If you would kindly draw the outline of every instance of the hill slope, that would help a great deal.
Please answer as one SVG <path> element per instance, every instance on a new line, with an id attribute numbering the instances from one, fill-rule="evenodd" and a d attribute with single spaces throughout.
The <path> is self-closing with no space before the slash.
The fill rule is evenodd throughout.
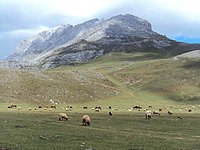
<path id="1" fill-rule="evenodd" d="M 199 68 L 200 66 L 198 61 L 186 60 L 161 59 L 157 59 L 157 53 L 153 53 L 149 54 L 145 53 L 110 53 L 87 64 L 64 67 L 43 71 L 29 71 L 1 69 L 0 72 L 0 83 L 1 101 L 12 102 L 43 103 L 49 103 L 50 100 L 57 101 L 61 103 L 71 103 L 94 102 L 104 101 L 109 104 L 124 104 L 128 103 L 135 104 L 156 104 L 156 105 L 164 103 L 166 104 L 171 103 L 188 103 L 190 104 L 199 103 L 200 95 L 200 73 Z"/>

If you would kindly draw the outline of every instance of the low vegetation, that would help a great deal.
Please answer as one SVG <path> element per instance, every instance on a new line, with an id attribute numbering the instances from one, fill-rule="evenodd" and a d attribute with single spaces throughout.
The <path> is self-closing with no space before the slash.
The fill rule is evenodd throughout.
<path id="1" fill-rule="evenodd" d="M 87 112 L 91 118 L 91 122 L 90 126 L 82 126 L 82 117 L 84 114 L 83 110 L 68 112 L 69 120 L 67 121 L 58 121 L 58 110 L 51 112 L 39 112 L 33 111 L 29 112 L 19 111 L 0 112 L 1 135 L 0 138 L 0 146 L 6 148 L 11 148 L 17 150 L 32 150 L 39 149 L 37 150 L 58 149 L 62 150 L 67 149 L 82 149 L 84 150 L 90 147 L 96 150 L 107 149 L 123 150 L 132 149 L 150 150 L 163 149 L 167 150 L 178 149 L 187 149 L 198 150 L 200 141 L 199 119 L 199 115 L 193 114 L 175 114 L 172 116 L 168 116 L 168 114 L 163 112 L 160 116 L 152 116 L 152 120 L 146 120 L 144 114 L 136 111 L 130 112 L 113 112 L 113 117 L 104 112 Z M 176 118 L 180 115 L 183 119 Z"/>
<path id="2" fill-rule="evenodd" d="M 104 149 L 126 150 L 187 149 L 198 150 L 200 146 L 199 114 L 200 112 L 200 79 L 199 60 L 192 60 L 165 58 L 160 57 L 157 53 L 111 53 L 86 64 L 61 67 L 49 70 L 20 70 L 0 69 L 0 125 L 1 130 L 0 143 L 0 148 L 4 148 L 17 150 L 74 149 L 80 149 L 84 150 L 89 148 L 97 150 Z M 159 115 L 152 115 L 152 119 L 146 121 L 144 113 L 151 106 L 152 111 L 157 111 L 162 110 Z M 82 116 L 86 114 L 90 115 L 91 121 L 90 126 L 82 126 Z M 66 113 L 69 118 L 67 121 L 59 121 L 58 113 Z M 95 106 L 101 106 L 102 110 L 95 112 Z M 53 105 L 57 107 L 53 108 L 43 108 L 47 105 Z M 140 111 L 133 109 L 134 106 L 141 106 Z M 174 115 L 169 115 L 167 111 L 172 111 Z M 107 113 L 112 110 L 112 117 Z M 111 105 L 112 109 L 107 108 Z M 42 108 L 37 107 L 42 105 Z M 72 109 L 67 106 L 72 106 Z"/>

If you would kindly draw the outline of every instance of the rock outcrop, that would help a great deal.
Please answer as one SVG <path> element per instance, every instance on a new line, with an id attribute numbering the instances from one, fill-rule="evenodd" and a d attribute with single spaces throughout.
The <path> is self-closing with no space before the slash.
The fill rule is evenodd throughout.
<path id="1" fill-rule="evenodd" d="M 153 52 L 164 53 L 167 55 L 172 54 L 174 55 L 186 52 L 195 49 L 188 44 L 180 43 L 169 39 L 165 36 L 159 34 L 153 31 L 152 30 L 151 24 L 147 21 L 138 17 L 128 14 L 124 15 L 118 15 L 106 20 L 102 19 L 94 19 L 74 26 L 70 25 L 64 25 L 54 28 L 51 30 L 42 32 L 36 35 L 29 39 L 20 42 L 16 48 L 15 52 L 6 59 L 9 62 L 16 62 L 22 66 L 26 66 L 28 64 L 33 64 L 34 68 L 36 66 L 41 68 L 45 68 L 56 67 L 61 65 L 79 63 L 84 63 L 110 52 L 117 52 L 121 51 L 128 52 L 140 51 L 147 52 Z M 195 48 L 200 47 L 198 44 Z"/>

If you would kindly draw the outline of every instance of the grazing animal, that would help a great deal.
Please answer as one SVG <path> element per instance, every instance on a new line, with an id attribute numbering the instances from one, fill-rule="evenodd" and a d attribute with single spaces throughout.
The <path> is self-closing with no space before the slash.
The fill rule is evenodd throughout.
<path id="1" fill-rule="evenodd" d="M 112 112 L 110 111 L 109 110 L 109 115 L 112 116 Z"/>
<path id="2" fill-rule="evenodd" d="M 11 107 L 12 108 L 17 108 L 17 105 L 16 104 L 12 104 Z"/>
<path id="3" fill-rule="evenodd" d="M 51 107 L 49 108 L 56 109 L 57 109 L 56 105 L 51 105 Z"/>
<path id="4" fill-rule="evenodd" d="M 157 111 L 154 111 L 153 114 L 155 115 L 159 115 L 161 114 Z"/>
<path id="5" fill-rule="evenodd" d="M 150 120 L 151 118 L 151 113 L 146 113 L 145 116 L 146 119 Z"/>
<path id="6" fill-rule="evenodd" d="M 84 105 L 83 109 L 87 109 L 89 107 L 85 106 Z"/>
<path id="7" fill-rule="evenodd" d="M 68 115 L 67 117 L 66 113 L 59 113 L 59 121 L 63 121 L 63 120 L 67 121 L 68 119 Z"/>
<path id="8" fill-rule="evenodd" d="M 112 109 L 111 105 L 110 107 L 109 105 L 109 109 Z"/>
<path id="9" fill-rule="evenodd" d="M 192 112 L 191 108 L 190 110 L 189 108 L 188 112 Z"/>
<path id="10" fill-rule="evenodd" d="M 169 116 L 170 115 L 172 115 L 174 114 L 170 111 L 168 111 Z"/>
<path id="11" fill-rule="evenodd" d="M 72 109 L 74 107 L 70 106 L 67 106 L 67 108 Z"/>
<path id="12" fill-rule="evenodd" d="M 162 109 L 159 109 L 159 111 L 162 111 Z"/>
<path id="13" fill-rule="evenodd" d="M 102 109 L 101 106 L 96 106 L 95 109 L 97 109 L 101 110 Z"/>
<path id="14" fill-rule="evenodd" d="M 9 108 L 17 108 L 17 105 L 13 104 L 9 106 L 7 107 Z"/>
<path id="15" fill-rule="evenodd" d="M 133 109 L 142 109 L 142 107 L 140 106 L 134 106 Z"/>
<path id="16" fill-rule="evenodd" d="M 146 111 L 145 116 L 146 119 L 150 120 L 151 118 L 151 111 Z"/>
<path id="17" fill-rule="evenodd" d="M 97 108 L 96 107 L 95 111 L 98 112 L 101 110 Z"/>
<path id="18" fill-rule="evenodd" d="M 84 126 L 88 126 L 86 125 L 90 126 L 90 117 L 88 115 L 84 115 L 82 118 L 82 125 Z"/>

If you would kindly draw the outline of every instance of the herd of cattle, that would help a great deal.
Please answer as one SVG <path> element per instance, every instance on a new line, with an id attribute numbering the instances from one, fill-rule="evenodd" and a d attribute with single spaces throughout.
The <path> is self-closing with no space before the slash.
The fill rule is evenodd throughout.
<path id="1" fill-rule="evenodd" d="M 181 112 L 181 111 L 186 110 L 186 111 L 191 113 L 192 111 L 196 111 L 198 107 L 199 109 L 200 107 L 199 105 L 195 105 L 197 106 L 178 106 L 180 107 L 174 106 L 168 106 L 160 108 L 157 110 L 152 111 L 153 107 L 151 106 L 146 107 L 148 108 L 143 109 L 143 107 L 139 106 L 135 106 L 131 108 L 126 108 L 125 110 L 131 111 L 135 110 L 140 111 L 144 111 L 144 113 L 145 119 L 150 120 L 152 117 L 152 115 L 161 115 L 161 113 L 166 112 L 169 116 L 173 115 L 173 112 L 169 109 L 179 109 L 177 110 Z M 46 105 L 44 106 L 40 106 L 32 108 L 30 106 L 28 109 L 29 111 L 34 110 L 49 110 L 49 111 L 54 109 L 55 110 L 59 110 L 57 105 Z M 88 115 L 84 115 L 82 118 L 82 125 L 86 126 L 89 125 L 90 125 L 90 118 Z M 90 108 L 86 106 L 83 106 L 82 109 L 88 109 L 93 110 L 96 112 L 100 112 L 102 109 L 102 107 L 100 106 L 92 107 Z M 111 116 L 113 115 L 112 110 L 118 111 L 120 107 L 118 106 L 113 109 L 111 108 L 113 107 L 109 106 L 103 109 L 109 110 L 108 113 L 109 116 Z M 59 113 L 59 121 L 67 121 L 68 119 L 68 117 L 66 113 Z M 16 104 L 11 104 L 13 105 L 8 106 L 8 108 L 12 108 L 14 109 L 21 110 L 22 108 L 17 106 Z M 67 106 L 65 109 L 65 111 L 70 111 L 74 108 L 71 106 Z M 62 108 L 61 106 L 60 110 L 64 110 L 63 106 Z M 176 118 L 182 119 L 182 117 L 178 117 Z"/>

